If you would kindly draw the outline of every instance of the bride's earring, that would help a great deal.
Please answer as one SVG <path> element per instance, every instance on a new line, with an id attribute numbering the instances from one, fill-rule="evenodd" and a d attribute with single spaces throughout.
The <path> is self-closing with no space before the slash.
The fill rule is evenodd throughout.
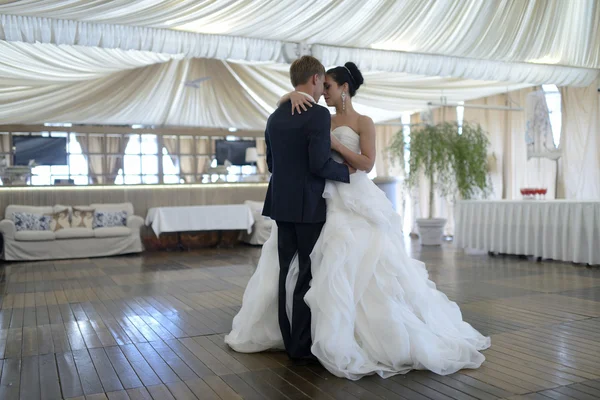
<path id="1" fill-rule="evenodd" d="M 342 97 L 342 110 L 345 111 L 346 107 L 346 93 L 344 92 L 343 91 L 341 95 Z"/>

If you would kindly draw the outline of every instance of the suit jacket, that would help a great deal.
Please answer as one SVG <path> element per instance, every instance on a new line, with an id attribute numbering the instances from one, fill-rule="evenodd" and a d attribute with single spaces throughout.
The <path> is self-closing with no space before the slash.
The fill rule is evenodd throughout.
<path id="1" fill-rule="evenodd" d="M 280 105 L 268 119 L 265 134 L 267 163 L 271 176 L 262 214 L 276 221 L 298 223 L 315 223 L 324 222 L 326 218 L 326 204 L 323 195 L 326 179 L 349 183 L 349 171 L 346 165 L 335 162 L 331 157 L 331 142 L 330 133 L 331 115 L 327 109 L 316 104 L 301 114 L 291 115 L 291 105 L 289 101 Z"/>

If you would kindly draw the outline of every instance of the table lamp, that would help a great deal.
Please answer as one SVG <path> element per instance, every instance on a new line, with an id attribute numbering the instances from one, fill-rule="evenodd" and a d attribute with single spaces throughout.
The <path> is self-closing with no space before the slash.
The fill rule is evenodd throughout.
<path id="1" fill-rule="evenodd" d="M 258 155 L 257 148 L 255 147 L 250 147 L 246 149 L 245 156 L 245 161 L 251 165 L 254 166 L 255 164 L 258 160 Z"/>

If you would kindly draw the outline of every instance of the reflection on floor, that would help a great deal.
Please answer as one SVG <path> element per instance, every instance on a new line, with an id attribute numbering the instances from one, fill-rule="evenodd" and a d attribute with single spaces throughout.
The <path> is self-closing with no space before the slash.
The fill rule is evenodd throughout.
<path id="1" fill-rule="evenodd" d="M 492 348 L 484 353 L 488 359 L 481 369 L 443 377 L 424 372 L 415 372 L 385 380 L 370 376 L 355 383 L 333 377 L 320 367 L 293 367 L 282 353 L 245 355 L 231 352 L 221 340 L 241 304 L 244 287 L 261 252 L 258 248 L 240 246 L 233 249 L 154 253 L 137 256 L 71 261 L 6 264 L 0 267 L 0 399 L 57 399 L 61 398 L 114 399 L 308 399 L 500 399 L 600 399 L 600 270 L 559 263 L 537 263 L 516 258 L 491 258 L 486 255 L 467 255 L 449 245 L 436 249 L 423 250 L 415 243 L 408 244 L 413 256 L 426 262 L 433 280 L 443 292 L 461 305 L 465 319 L 483 333 L 492 336 Z"/>

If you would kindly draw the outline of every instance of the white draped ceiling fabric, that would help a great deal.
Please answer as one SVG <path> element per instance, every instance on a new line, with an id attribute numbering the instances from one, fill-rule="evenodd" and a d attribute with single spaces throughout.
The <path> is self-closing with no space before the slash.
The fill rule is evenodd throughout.
<path id="1" fill-rule="evenodd" d="M 493 0 L 319 1 L 265 0 L 259 1 L 119 0 L 109 1 L 61 0 L 47 1 L 23 0 L 1 2 L 0 13 L 0 120 L 4 123 L 56 122 L 198 126 L 261 129 L 278 98 L 290 88 L 287 64 L 299 54 L 312 53 L 330 67 L 354 60 L 364 72 L 366 83 L 355 100 L 359 111 L 371 115 L 376 122 L 398 118 L 403 112 L 427 109 L 427 102 L 469 100 L 546 83 L 585 88 L 597 79 L 600 66 L 600 7 L 595 0 L 537 0 L 523 1 Z M 186 81 L 209 77 L 195 89 L 184 85 Z"/>
<path id="2" fill-rule="evenodd" d="M 81 123 L 133 124 L 224 127 L 234 126 L 247 129 L 262 129 L 267 117 L 282 94 L 290 90 L 287 64 L 269 63 L 253 64 L 222 61 L 217 59 L 172 57 L 164 53 L 66 45 L 35 44 L 0 41 L 0 71 L 0 119 L 5 123 L 35 123 L 67 121 Z M 367 84 L 361 89 L 357 101 L 357 109 L 379 121 L 397 118 L 403 111 L 423 107 L 427 101 L 438 101 L 441 92 L 450 101 L 459 101 L 465 98 L 474 98 L 523 87 L 529 84 L 506 84 L 464 79 L 381 72 L 364 72 Z M 197 89 L 185 86 L 185 82 L 203 77 L 211 77 Z"/>
<path id="3" fill-rule="evenodd" d="M 130 26 L 175 29 L 190 32 L 301 42 L 360 48 L 374 48 L 509 62 L 536 62 L 598 69 L 600 65 L 600 40 L 599 29 L 600 11 L 596 0 L 534 0 L 524 1 L 502 0 L 421 0 L 417 1 L 311 0 L 302 1 L 286 0 L 235 1 L 229 0 L 203 2 L 175 0 L 110 1 L 60 0 L 50 1 L 22 0 L 0 5 L 0 13 L 6 14 Z"/>

